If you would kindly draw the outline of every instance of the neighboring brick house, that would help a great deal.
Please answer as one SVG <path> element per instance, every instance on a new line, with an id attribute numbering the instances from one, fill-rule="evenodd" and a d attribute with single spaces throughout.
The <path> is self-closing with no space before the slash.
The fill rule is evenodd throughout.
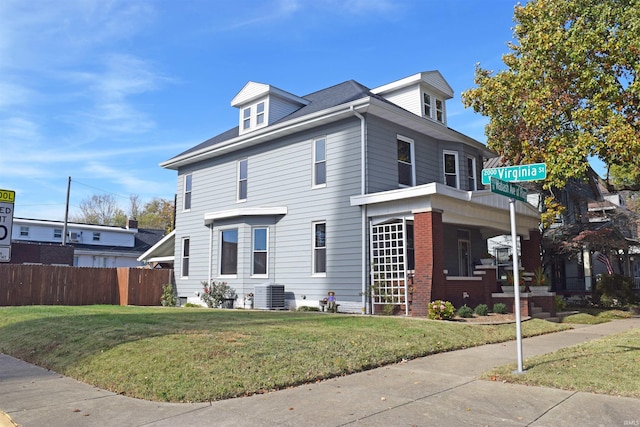
<path id="1" fill-rule="evenodd" d="M 423 72 L 373 89 L 351 80 L 300 97 L 267 84 L 249 82 L 230 103 L 238 109 L 238 125 L 162 163 L 163 167 L 178 171 L 174 247 L 177 290 L 180 297 L 193 300 L 207 279 L 227 281 L 241 297 L 265 283 L 276 283 L 285 287 L 287 306 L 316 305 L 333 290 L 342 312 L 370 312 L 390 303 L 412 315 L 426 315 L 429 300 L 446 297 L 459 306 L 467 294 L 472 303 L 489 302 L 496 287 L 495 270 L 476 268 L 489 237 L 510 232 L 508 199 L 482 188 L 479 175 L 485 158 L 496 156 L 483 144 L 448 127 L 446 101 L 454 96 L 451 88 L 438 71 Z M 517 203 L 517 231 L 528 254 L 539 254 L 538 211 L 527 203 Z M 539 255 L 525 260 L 530 270 L 539 264 Z M 153 259 L 153 249 L 142 259 Z"/>

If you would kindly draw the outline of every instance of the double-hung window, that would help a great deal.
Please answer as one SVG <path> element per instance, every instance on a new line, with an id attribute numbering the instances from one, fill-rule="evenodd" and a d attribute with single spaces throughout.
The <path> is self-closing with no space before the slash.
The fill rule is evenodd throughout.
<path id="1" fill-rule="evenodd" d="M 265 123 L 265 102 L 261 102 L 256 105 L 256 126 L 259 126 Z"/>
<path id="2" fill-rule="evenodd" d="M 427 93 L 423 93 L 423 102 L 424 116 L 427 117 L 431 118 L 432 116 L 431 96 Z"/>
<path id="3" fill-rule="evenodd" d="M 29 235 L 29 227 L 23 226 L 21 226 L 20 229 L 20 236 L 23 237 L 28 237 Z"/>
<path id="4" fill-rule="evenodd" d="M 247 197 L 248 187 L 248 159 L 244 159 L 239 161 L 238 160 L 237 173 L 238 178 L 237 191 L 237 201 L 246 201 Z"/>
<path id="5" fill-rule="evenodd" d="M 100 241 L 101 239 L 101 233 L 99 232 L 93 232 L 92 239 L 94 241 Z"/>
<path id="6" fill-rule="evenodd" d="M 320 138 L 313 141 L 313 186 L 316 187 L 326 186 L 326 138 Z"/>
<path id="7" fill-rule="evenodd" d="M 467 166 L 468 186 L 468 190 L 474 191 L 477 190 L 476 177 L 476 159 L 472 157 L 468 157 L 467 160 Z"/>
<path id="8" fill-rule="evenodd" d="M 397 135 L 397 152 L 398 174 L 398 180 L 399 186 L 413 186 L 415 182 L 415 177 L 413 145 L 413 140 Z"/>
<path id="9" fill-rule="evenodd" d="M 263 227 L 253 228 L 253 250 L 252 275 L 256 276 L 263 275 L 267 275 L 268 257 L 268 229 Z"/>
<path id="10" fill-rule="evenodd" d="M 220 275 L 237 275 L 238 241 L 238 229 L 229 229 L 227 230 L 222 230 L 220 234 L 221 236 L 220 263 Z"/>
<path id="11" fill-rule="evenodd" d="M 53 238 L 56 239 L 60 239 L 62 238 L 62 234 L 63 230 L 58 228 L 55 228 L 53 231 Z"/>
<path id="12" fill-rule="evenodd" d="M 182 255 L 181 272 L 181 277 L 189 277 L 189 268 L 190 246 L 190 238 L 182 238 Z"/>
<path id="13" fill-rule="evenodd" d="M 183 211 L 187 211 L 191 209 L 192 184 L 192 176 L 193 175 L 189 174 L 185 176 L 184 184 L 183 201 Z"/>
<path id="14" fill-rule="evenodd" d="M 243 130 L 246 130 L 251 128 L 251 107 L 246 107 L 248 108 L 243 109 L 242 116 L 243 114 Z"/>
<path id="15" fill-rule="evenodd" d="M 458 169 L 458 153 L 451 151 L 444 151 L 443 157 L 444 171 L 444 180 L 446 185 L 456 188 L 459 188 Z"/>
<path id="16" fill-rule="evenodd" d="M 436 117 L 435 117 L 438 122 L 444 123 L 444 104 L 442 100 L 438 99 L 436 99 L 435 104 L 436 108 L 435 111 Z"/>
<path id="17" fill-rule="evenodd" d="M 314 222 L 313 227 L 313 275 L 326 275 L 326 222 Z"/>

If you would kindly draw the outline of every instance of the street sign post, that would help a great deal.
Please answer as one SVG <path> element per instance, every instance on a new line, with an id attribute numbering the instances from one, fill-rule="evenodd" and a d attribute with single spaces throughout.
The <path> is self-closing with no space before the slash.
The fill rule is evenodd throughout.
<path id="1" fill-rule="evenodd" d="M 546 178 L 546 163 L 539 163 L 537 164 L 532 164 L 498 168 L 490 168 L 482 170 L 482 183 L 485 185 L 490 185 L 491 192 L 509 197 L 510 216 L 510 220 L 512 243 L 513 265 L 514 290 L 516 325 L 517 351 L 517 369 L 516 373 L 523 373 L 523 363 L 522 340 L 520 305 L 520 296 L 519 285 L 520 281 L 519 272 L 519 257 L 517 249 L 516 219 L 515 210 L 515 200 L 526 202 L 527 189 L 512 183 L 518 182 L 542 180 Z"/>
<path id="2" fill-rule="evenodd" d="M 0 189 L 0 262 L 9 262 L 11 257 L 11 247 L 12 227 L 13 215 L 15 196 L 15 192 L 10 190 L 4 190 Z"/>
<path id="3" fill-rule="evenodd" d="M 526 201 L 527 191 L 524 187 L 515 184 L 511 182 L 504 181 L 491 177 L 491 192 L 499 194 L 518 200 L 522 201 Z"/>
<path id="4" fill-rule="evenodd" d="M 490 185 L 491 179 L 493 177 L 503 181 L 512 182 L 520 182 L 542 180 L 546 178 L 547 172 L 546 163 L 538 163 L 534 164 L 521 165 L 505 167 L 482 169 L 482 184 L 486 185 Z"/>

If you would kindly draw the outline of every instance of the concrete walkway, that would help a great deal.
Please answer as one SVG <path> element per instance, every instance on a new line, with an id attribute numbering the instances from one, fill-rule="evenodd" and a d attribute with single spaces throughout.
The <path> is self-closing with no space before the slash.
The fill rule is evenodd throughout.
<path id="1" fill-rule="evenodd" d="M 210 403 L 186 404 L 155 403 L 125 397 L 87 385 L 5 355 L 0 354 L 0 408 L 20 426 L 235 426 L 478 426 L 640 426 L 640 399 L 634 399 L 478 380 L 477 375 L 496 366 L 517 362 L 516 344 L 512 341 L 435 355 L 352 375 L 271 393 Z M 640 317 L 590 326 L 580 326 L 573 330 L 523 340 L 524 358 L 542 354 L 604 336 L 640 327 Z M 0 414 L 0 427 L 4 425 Z"/>

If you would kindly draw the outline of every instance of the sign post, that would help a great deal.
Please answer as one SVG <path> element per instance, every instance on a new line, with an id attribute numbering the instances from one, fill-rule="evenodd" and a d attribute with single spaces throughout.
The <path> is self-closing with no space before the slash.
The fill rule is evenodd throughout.
<path id="1" fill-rule="evenodd" d="M 0 262 L 9 262 L 11 258 L 11 249 L 12 227 L 13 216 L 15 197 L 15 191 L 0 189 Z"/>
<path id="2" fill-rule="evenodd" d="M 513 270 L 516 326 L 517 350 L 517 373 L 523 373 L 523 362 L 521 322 L 519 258 L 517 246 L 515 200 L 526 202 L 527 189 L 512 183 L 514 182 L 533 181 L 546 179 L 546 163 L 539 163 L 537 164 L 522 165 L 507 167 L 482 169 L 482 183 L 486 185 L 490 185 L 491 192 L 509 197 L 510 223 L 512 244 L 513 262 L 512 266 Z"/>

